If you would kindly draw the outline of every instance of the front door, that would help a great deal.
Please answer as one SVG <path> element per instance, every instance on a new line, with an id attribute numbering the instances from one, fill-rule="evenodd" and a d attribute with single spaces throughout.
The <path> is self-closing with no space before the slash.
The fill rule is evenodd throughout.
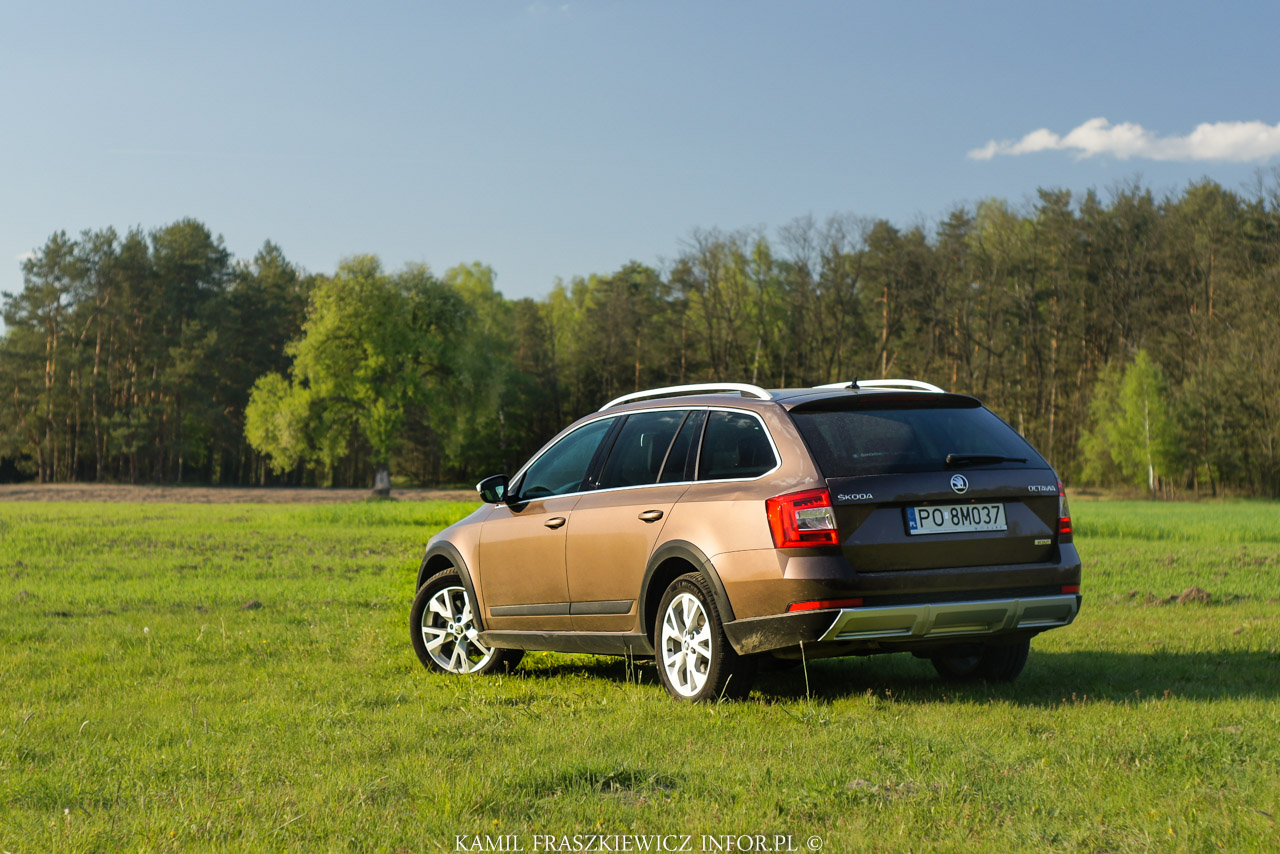
<path id="1" fill-rule="evenodd" d="M 588 471 L 600 445 L 617 418 L 606 418 L 588 423 L 567 434 L 539 454 L 513 482 L 506 503 L 497 506 L 482 526 L 479 547 L 479 580 L 486 606 L 485 627 L 496 630 L 566 631 L 570 629 L 569 597 L 565 565 L 566 535 Z"/>
<path id="2" fill-rule="evenodd" d="M 499 505 L 482 526 L 479 557 L 486 610 L 484 627 L 496 630 L 570 630 L 569 600 L 565 570 L 566 526 L 580 495 L 538 499 L 517 506 Z"/>

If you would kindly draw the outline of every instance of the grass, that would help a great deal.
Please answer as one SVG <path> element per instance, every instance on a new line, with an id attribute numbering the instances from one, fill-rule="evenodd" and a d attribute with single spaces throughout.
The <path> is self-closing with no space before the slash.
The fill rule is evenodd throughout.
<path id="1" fill-rule="evenodd" d="M 1073 506 L 1085 572 L 1085 609 L 1074 625 L 1039 637 L 1023 677 L 1012 686 L 947 686 L 936 680 L 928 663 L 902 656 L 815 662 L 803 671 L 761 677 L 749 701 L 705 707 L 674 705 L 658 687 L 653 669 L 606 658 L 531 653 L 515 677 L 468 679 L 433 676 L 421 669 L 408 646 L 407 612 L 421 549 L 430 533 L 467 512 L 465 504 L 381 503 L 311 506 L 237 505 L 5 504 L 0 513 L 0 851 L 247 850 L 453 851 L 511 833 L 530 852 L 534 834 L 694 834 L 693 850 L 708 846 L 699 834 L 790 834 L 799 850 L 816 834 L 826 850 L 1274 850 L 1280 843 L 1280 505 L 1270 503 L 1177 504 L 1079 502 Z M 1210 592 L 1212 602 L 1177 605 L 1170 598 L 1193 585 Z"/>

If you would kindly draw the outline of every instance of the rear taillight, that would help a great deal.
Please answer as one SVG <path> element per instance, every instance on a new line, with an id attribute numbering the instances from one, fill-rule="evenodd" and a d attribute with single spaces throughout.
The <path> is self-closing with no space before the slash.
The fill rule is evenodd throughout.
<path id="1" fill-rule="evenodd" d="M 1068 502 L 1062 481 L 1058 479 L 1058 492 L 1059 498 L 1058 525 L 1059 543 L 1072 542 L 1072 533 L 1073 531 Z"/>
<path id="2" fill-rule="evenodd" d="M 1061 590 L 1062 594 L 1079 594 L 1081 590 L 1081 586 L 1078 583 L 1073 585 L 1062 585 Z"/>
<path id="3" fill-rule="evenodd" d="M 861 607 L 863 603 L 863 598 L 845 598 L 847 599 L 813 600 L 791 603 L 788 607 L 788 612 L 794 612 L 812 610 Z"/>
<path id="4" fill-rule="evenodd" d="M 835 519 L 828 489 L 817 489 L 774 497 L 766 500 L 766 511 L 775 546 L 779 548 L 797 548 L 838 545 Z"/>

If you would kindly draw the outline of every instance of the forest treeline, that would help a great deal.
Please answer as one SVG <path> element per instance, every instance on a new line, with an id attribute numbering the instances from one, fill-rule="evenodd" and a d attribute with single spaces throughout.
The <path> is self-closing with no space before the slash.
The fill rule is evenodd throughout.
<path id="1" fill-rule="evenodd" d="M 559 283 L 544 300 L 503 298 L 491 269 L 477 262 L 436 275 L 421 265 L 388 272 L 371 256 L 348 259 L 332 274 L 307 274 L 269 242 L 252 259 L 236 260 L 204 224 L 186 219 L 158 229 L 55 234 L 22 264 L 23 288 L 4 297 L 6 333 L 0 341 L 0 458 L 42 481 L 80 480 L 368 485 L 380 467 L 417 483 L 471 482 L 490 473 L 510 471 L 558 429 L 620 393 L 665 384 L 728 379 L 781 388 L 883 376 L 918 378 L 979 397 L 1031 440 L 1072 484 L 1135 484 L 1159 493 L 1280 495 L 1280 193 L 1272 188 L 1245 195 L 1205 180 L 1164 198 L 1133 182 L 1101 196 L 1046 189 L 1020 209 L 996 199 L 953 211 L 931 230 L 848 216 L 797 219 L 776 232 L 695 230 L 661 270 L 633 262 L 616 271 Z"/>

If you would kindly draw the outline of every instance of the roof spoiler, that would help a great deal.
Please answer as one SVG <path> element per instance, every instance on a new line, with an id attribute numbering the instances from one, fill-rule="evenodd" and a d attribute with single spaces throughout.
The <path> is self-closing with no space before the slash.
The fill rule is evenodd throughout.
<path id="1" fill-rule="evenodd" d="M 844 388 L 855 390 L 866 388 L 888 388 L 909 389 L 937 393 L 945 393 L 945 390 L 935 385 L 923 381 L 907 379 L 895 379 L 863 380 L 853 379 L 855 380 L 813 386 L 819 389 L 833 389 Z"/>

